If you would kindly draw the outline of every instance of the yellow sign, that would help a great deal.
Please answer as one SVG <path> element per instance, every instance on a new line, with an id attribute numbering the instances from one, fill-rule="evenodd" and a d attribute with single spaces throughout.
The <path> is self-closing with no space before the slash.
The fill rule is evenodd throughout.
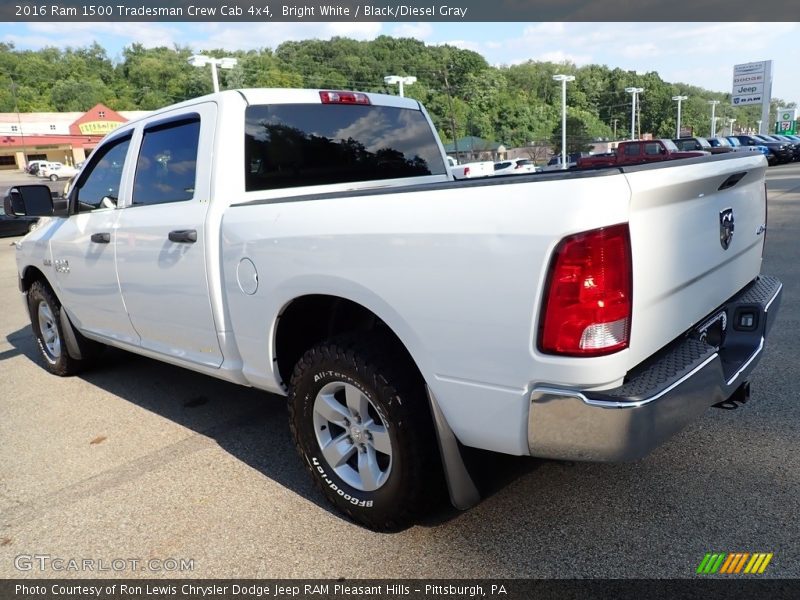
<path id="1" fill-rule="evenodd" d="M 92 121 L 90 122 L 81 123 L 78 127 L 81 134 L 86 135 L 100 134 L 103 135 L 112 131 L 119 127 L 122 123 L 114 121 Z"/>

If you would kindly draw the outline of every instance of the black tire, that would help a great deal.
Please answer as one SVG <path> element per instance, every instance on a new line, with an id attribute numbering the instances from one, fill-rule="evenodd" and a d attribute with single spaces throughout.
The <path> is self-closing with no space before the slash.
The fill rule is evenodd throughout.
<path id="1" fill-rule="evenodd" d="M 430 411 L 421 377 L 404 354 L 387 350 L 392 345 L 381 345 L 378 341 L 352 337 L 341 337 L 320 344 L 305 353 L 294 369 L 288 403 L 291 429 L 297 448 L 316 485 L 336 508 L 360 524 L 377 531 L 392 531 L 408 527 L 435 502 L 439 500 L 443 486 L 442 470 Z M 315 403 L 322 390 L 337 390 L 341 386 L 346 387 L 337 398 L 345 411 L 349 410 L 341 394 L 357 391 L 369 402 L 368 416 L 353 422 L 347 427 L 336 425 L 334 420 L 321 425 L 319 410 L 315 412 Z M 338 473 L 325 456 L 319 436 L 328 436 L 356 449 L 348 461 L 340 466 Z M 365 461 L 371 456 L 380 474 L 375 478 L 362 468 L 362 454 Z M 371 427 L 379 433 L 382 424 L 385 430 L 374 437 L 349 428 L 360 427 L 365 433 Z M 362 487 L 365 481 L 382 482 L 375 490 Z M 385 449 L 387 433 L 391 451 L 388 456 L 377 449 Z"/>
<path id="2" fill-rule="evenodd" d="M 93 363 L 95 358 L 103 349 L 103 345 L 85 338 L 75 331 L 84 358 L 80 360 L 71 357 L 67 351 L 61 320 L 61 304 L 49 286 L 44 281 L 36 281 L 30 287 L 27 294 L 27 298 L 33 332 L 36 339 L 42 364 L 49 372 L 59 376 L 68 376 L 73 375 L 87 368 Z"/>
<path id="3" fill-rule="evenodd" d="M 58 180 L 58 176 L 54 174 L 52 175 L 50 175 L 49 180 L 53 182 L 57 181 Z"/>

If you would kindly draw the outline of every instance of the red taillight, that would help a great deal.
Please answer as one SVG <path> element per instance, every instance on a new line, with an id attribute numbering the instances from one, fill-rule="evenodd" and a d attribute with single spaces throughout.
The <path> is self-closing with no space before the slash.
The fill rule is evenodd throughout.
<path id="1" fill-rule="evenodd" d="M 629 229 L 626 223 L 569 236 L 558 244 L 551 262 L 544 299 L 545 306 L 539 329 L 539 348 L 542 352 L 573 356 L 594 356 L 610 354 L 629 346 L 632 304 L 632 267 Z"/>
<path id="2" fill-rule="evenodd" d="M 368 96 L 365 93 L 338 91 L 319 91 L 322 104 L 347 104 L 370 105 L 371 103 Z"/>

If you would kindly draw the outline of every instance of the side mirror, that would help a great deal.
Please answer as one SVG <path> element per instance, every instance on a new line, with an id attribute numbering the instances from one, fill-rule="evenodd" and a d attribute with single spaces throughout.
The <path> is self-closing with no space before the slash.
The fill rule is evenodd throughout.
<path id="1" fill-rule="evenodd" d="M 49 188 L 45 185 L 23 185 L 10 188 L 4 199 L 4 207 L 6 214 L 16 216 L 32 216 L 37 217 L 50 216 L 54 215 L 52 194 Z"/>

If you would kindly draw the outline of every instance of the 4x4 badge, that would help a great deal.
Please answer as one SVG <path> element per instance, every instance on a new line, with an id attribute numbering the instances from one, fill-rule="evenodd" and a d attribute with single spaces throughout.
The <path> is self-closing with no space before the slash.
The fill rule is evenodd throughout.
<path id="1" fill-rule="evenodd" d="M 720 233 L 720 243 L 723 249 L 727 250 L 731 243 L 734 233 L 735 226 L 734 223 L 734 216 L 732 208 L 728 208 L 721 211 L 719 215 Z"/>

